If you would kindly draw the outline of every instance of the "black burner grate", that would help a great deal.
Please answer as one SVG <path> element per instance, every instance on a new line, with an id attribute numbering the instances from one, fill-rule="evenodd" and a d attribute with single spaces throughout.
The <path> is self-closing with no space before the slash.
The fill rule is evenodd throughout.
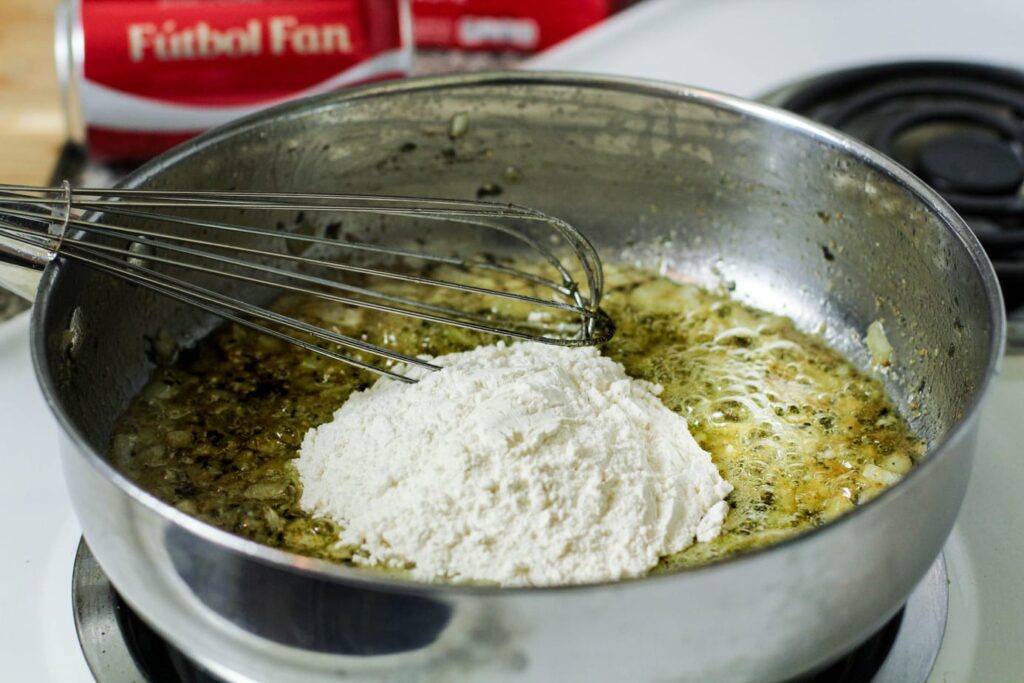
<path id="1" fill-rule="evenodd" d="M 148 683 L 221 683 L 221 679 L 211 674 L 201 667 L 195 664 L 151 629 L 125 602 L 116 591 L 111 590 L 118 625 L 128 649 L 137 667 Z"/>
<path id="2" fill-rule="evenodd" d="M 936 189 L 971 225 L 992 260 L 1001 283 L 1009 311 L 1024 307 L 1024 72 L 979 64 L 952 62 L 906 62 L 875 65 L 826 74 L 773 93 L 764 100 L 844 131 L 865 141 L 901 163 Z"/>

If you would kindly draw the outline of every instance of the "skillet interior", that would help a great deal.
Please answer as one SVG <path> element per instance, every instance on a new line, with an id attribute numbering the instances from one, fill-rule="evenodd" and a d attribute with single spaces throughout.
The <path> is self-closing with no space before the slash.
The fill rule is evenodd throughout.
<path id="1" fill-rule="evenodd" d="M 634 261 L 710 285 L 727 284 L 741 301 L 793 317 L 802 329 L 813 332 L 824 322 L 828 341 L 864 368 L 869 362 L 862 341 L 869 322 L 882 320 L 899 360 L 883 380 L 918 432 L 931 441 L 943 436 L 973 402 L 984 375 L 993 323 L 975 257 L 941 221 L 917 205 L 914 195 L 877 170 L 849 163 L 826 143 L 810 138 L 796 139 L 742 114 L 653 99 L 627 104 L 595 88 L 567 103 L 557 84 L 549 86 L 550 100 L 536 87 L 465 87 L 438 98 L 397 94 L 408 103 L 374 98 L 281 113 L 270 126 L 254 123 L 211 137 L 187 156 L 171 154 L 127 181 L 131 185 L 149 188 L 383 193 L 419 196 L 471 197 L 488 182 L 503 188 L 498 199 L 534 206 L 580 225 L 607 258 Z M 162 331 L 187 345 L 218 323 L 208 315 L 76 265 L 62 264 L 46 308 L 47 362 L 61 383 L 61 406 L 98 452 L 106 449 L 112 425 L 153 368 L 147 346 Z M 463 111 L 469 115 L 469 133 L 454 140 L 448 136 L 450 118 Z M 350 221 L 345 229 L 373 239 L 380 221 Z M 238 286 L 233 293 L 251 301 L 267 297 L 265 291 Z M 75 310 L 80 341 L 69 351 L 67 330 Z M 213 218 L 240 219 L 228 211 Z M 509 166 L 520 179 L 509 183 Z"/>

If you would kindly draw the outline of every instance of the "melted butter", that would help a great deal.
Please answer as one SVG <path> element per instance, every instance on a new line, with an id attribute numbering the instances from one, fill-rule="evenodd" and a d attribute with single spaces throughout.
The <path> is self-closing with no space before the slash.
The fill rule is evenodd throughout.
<path id="1" fill-rule="evenodd" d="M 722 536 L 663 559 L 655 572 L 696 565 L 781 540 L 825 522 L 866 501 L 907 472 L 923 453 L 923 444 L 914 437 L 877 380 L 865 375 L 817 339 L 797 331 L 789 320 L 741 305 L 723 295 L 663 278 L 649 272 L 610 264 L 605 269 L 607 288 L 603 306 L 617 323 L 617 334 L 602 350 L 634 376 L 662 384 L 664 404 L 686 417 L 692 433 L 734 488 Z M 291 464 L 306 430 L 327 420 L 352 392 L 369 385 L 375 376 L 234 325 L 229 324 L 157 371 L 117 424 L 109 455 L 114 464 L 145 489 L 205 521 L 253 540 L 307 555 L 348 563 L 356 549 L 337 546 L 338 528 L 330 521 L 309 517 L 298 504 L 301 486 Z M 284 313 L 406 353 L 440 355 L 494 342 L 494 337 L 302 297 L 284 297 L 275 306 Z M 460 306 L 459 293 L 435 289 L 430 302 Z M 489 279 L 473 278 L 475 285 L 495 286 Z M 417 296 L 400 284 L 391 291 Z M 515 312 L 511 303 L 499 312 Z"/>

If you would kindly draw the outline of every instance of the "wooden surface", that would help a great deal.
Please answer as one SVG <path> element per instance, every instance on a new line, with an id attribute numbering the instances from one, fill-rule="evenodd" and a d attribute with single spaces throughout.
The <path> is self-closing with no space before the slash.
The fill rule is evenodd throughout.
<path id="1" fill-rule="evenodd" d="M 47 182 L 65 136 L 65 127 L 54 65 L 53 48 L 53 18 L 57 0 L 0 0 L 0 183 L 41 184 Z"/>

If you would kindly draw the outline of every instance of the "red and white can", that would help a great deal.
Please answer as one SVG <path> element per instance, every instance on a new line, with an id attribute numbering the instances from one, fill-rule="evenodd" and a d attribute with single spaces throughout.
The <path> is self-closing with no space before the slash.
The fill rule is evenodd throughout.
<path id="1" fill-rule="evenodd" d="M 412 65 L 412 38 L 407 0 L 65 0 L 59 7 L 56 25 L 57 64 L 71 136 L 84 141 L 92 157 L 109 160 L 146 159 L 208 128 L 283 101 L 368 82 L 408 75 Z"/>

